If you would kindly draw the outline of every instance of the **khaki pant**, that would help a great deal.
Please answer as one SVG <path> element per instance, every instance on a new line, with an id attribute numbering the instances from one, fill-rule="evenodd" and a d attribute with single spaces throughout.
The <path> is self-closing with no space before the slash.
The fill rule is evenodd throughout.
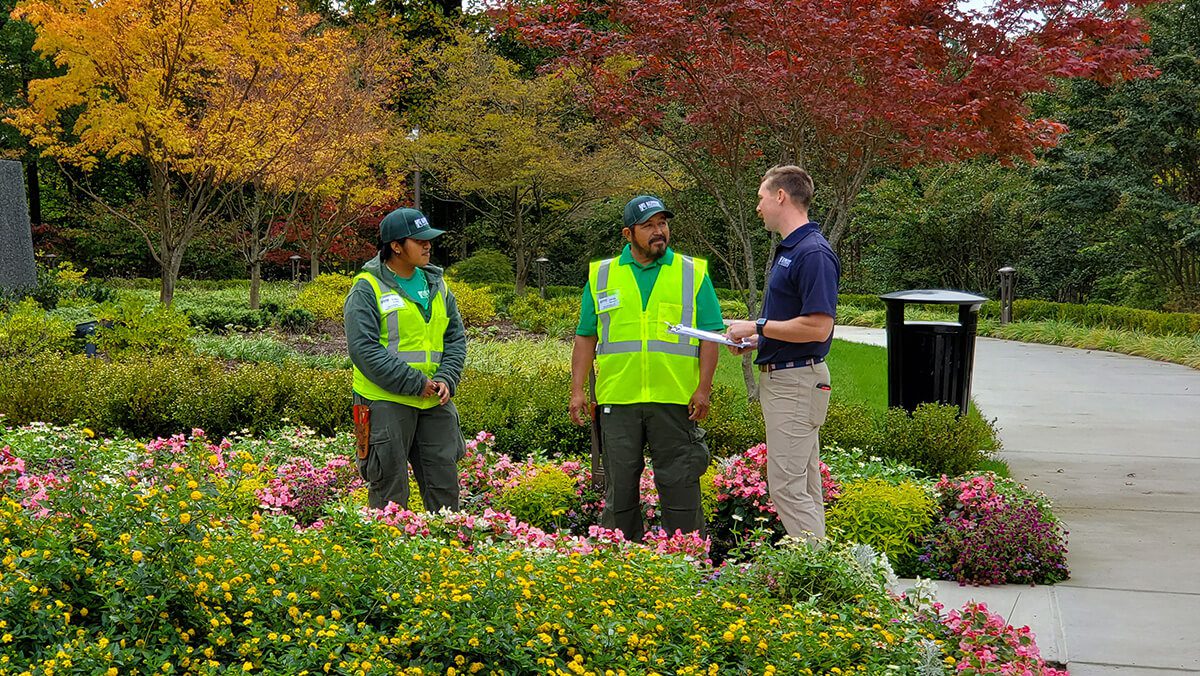
<path id="1" fill-rule="evenodd" d="M 431 512 L 446 508 L 457 511 L 459 507 L 459 487 L 457 463 L 465 454 L 465 444 L 459 424 L 459 418 L 453 402 L 427 409 L 421 409 L 389 401 L 368 400 L 355 393 L 353 403 L 370 405 L 370 424 L 369 453 L 365 460 L 356 460 L 360 475 L 368 484 L 368 506 L 380 510 L 392 501 L 407 509 L 410 493 L 408 468 L 410 464 L 426 510 Z"/>
<path id="2" fill-rule="evenodd" d="M 703 437 L 706 432 L 689 419 L 686 405 L 647 403 L 620 405 L 599 405 L 603 465 L 606 476 L 606 498 L 601 520 L 605 528 L 619 528 L 628 540 L 643 541 L 645 530 L 639 487 L 645 465 L 644 452 L 648 445 L 658 493 L 663 527 L 669 534 L 676 531 L 705 533 L 699 479 L 706 471 L 711 459 Z"/>
<path id="3" fill-rule="evenodd" d="M 825 536 L 825 520 L 821 477 L 819 469 L 819 429 L 826 417 L 830 398 L 830 378 L 828 366 L 824 362 L 807 366 L 760 373 L 759 396 L 765 418 L 768 453 L 768 491 L 788 535 L 805 538 L 809 533 L 818 537 Z"/>

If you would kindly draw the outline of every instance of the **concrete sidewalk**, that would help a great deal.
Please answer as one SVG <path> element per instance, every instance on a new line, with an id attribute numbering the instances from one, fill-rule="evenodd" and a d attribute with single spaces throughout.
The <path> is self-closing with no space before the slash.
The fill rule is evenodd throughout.
<path id="1" fill-rule="evenodd" d="M 1200 491 L 1200 370 L 1111 353 L 988 339 L 978 339 L 972 393 L 983 415 L 995 419 L 1014 478 L 1050 496 L 1069 531 L 1070 580 L 1052 587 L 966 588 L 940 581 L 938 594 L 947 606 L 976 598 L 1017 625 L 1030 625 L 1046 658 L 1067 663 L 1073 675 L 1200 673 Z M 879 345 L 885 344 L 882 330 L 838 326 L 836 338 Z"/>

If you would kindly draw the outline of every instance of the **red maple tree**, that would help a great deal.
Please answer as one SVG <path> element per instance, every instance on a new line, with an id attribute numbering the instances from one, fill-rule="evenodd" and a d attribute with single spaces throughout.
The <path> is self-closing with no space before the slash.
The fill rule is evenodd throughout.
<path id="1" fill-rule="evenodd" d="M 716 201 L 729 225 L 731 245 L 711 247 L 756 312 L 758 278 L 752 243 L 759 227 L 754 217 L 755 193 L 762 170 L 773 163 L 794 163 L 808 168 L 817 182 L 824 231 L 834 245 L 845 235 L 854 198 L 875 167 L 960 160 L 982 155 L 1004 158 L 1031 158 L 1035 149 L 1054 144 L 1066 128 L 1051 120 L 1034 118 L 1028 105 L 1029 95 L 1053 90 L 1056 79 L 1081 77 L 1109 81 L 1147 76 L 1154 71 L 1142 63 L 1146 32 L 1134 11 L 1148 0 L 998 0 L 987 11 L 967 11 L 951 0 L 555 0 L 539 4 L 509 0 L 497 11 L 529 44 L 552 49 L 558 55 L 549 67 L 582 73 L 580 95 L 594 113 L 633 142 L 668 154 Z"/>

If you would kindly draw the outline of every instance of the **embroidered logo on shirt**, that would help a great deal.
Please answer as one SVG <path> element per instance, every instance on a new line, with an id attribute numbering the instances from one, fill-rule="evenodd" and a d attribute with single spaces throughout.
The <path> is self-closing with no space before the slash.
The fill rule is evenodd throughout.
<path id="1" fill-rule="evenodd" d="M 781 257 L 777 260 L 779 265 L 786 268 L 789 267 L 792 261 L 791 259 L 785 257 Z"/>

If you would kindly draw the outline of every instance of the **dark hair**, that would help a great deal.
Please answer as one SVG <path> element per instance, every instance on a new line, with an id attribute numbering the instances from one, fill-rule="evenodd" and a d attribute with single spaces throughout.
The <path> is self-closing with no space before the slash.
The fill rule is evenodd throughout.
<path id="1" fill-rule="evenodd" d="M 803 169 L 794 165 L 782 165 L 773 167 L 766 172 L 763 179 L 769 190 L 784 190 L 797 205 L 806 208 L 810 205 L 815 189 L 811 176 Z"/>
<path id="2" fill-rule="evenodd" d="M 379 242 L 379 252 L 382 263 L 388 261 L 395 253 L 390 246 L 391 242 Z M 402 247 L 407 238 L 402 238 L 394 241 L 401 243 Z"/>

